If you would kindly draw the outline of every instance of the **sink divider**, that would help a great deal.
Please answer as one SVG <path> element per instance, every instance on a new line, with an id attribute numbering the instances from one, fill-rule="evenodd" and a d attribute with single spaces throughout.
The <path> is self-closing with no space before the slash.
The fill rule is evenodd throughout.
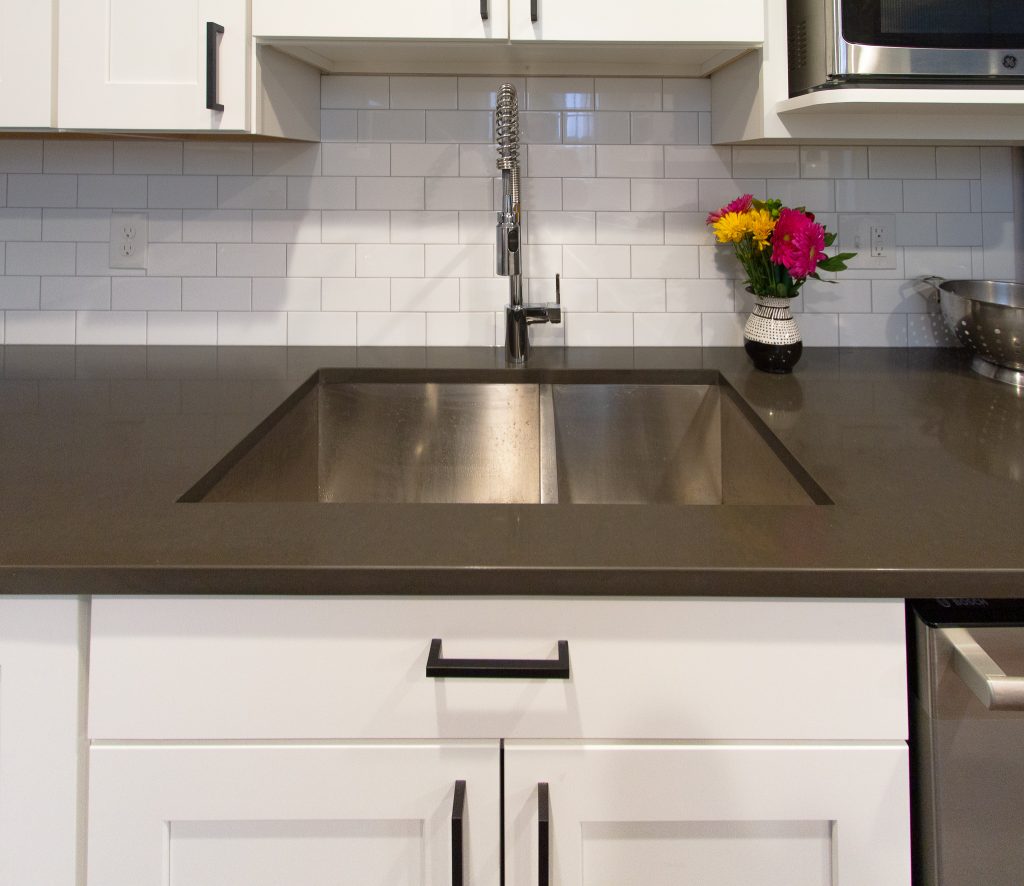
<path id="1" fill-rule="evenodd" d="M 558 486 L 554 407 L 552 386 L 548 384 L 538 384 L 539 402 L 539 463 L 540 503 L 545 504 L 558 503 Z"/>

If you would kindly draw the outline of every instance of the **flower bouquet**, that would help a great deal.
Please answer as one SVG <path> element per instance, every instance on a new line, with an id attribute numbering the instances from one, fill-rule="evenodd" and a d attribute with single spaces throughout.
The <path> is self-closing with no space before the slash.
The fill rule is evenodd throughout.
<path id="1" fill-rule="evenodd" d="M 795 297 L 808 278 L 820 279 L 818 271 L 837 272 L 847 269 L 846 262 L 857 253 L 842 253 L 829 257 L 824 249 L 832 245 L 837 236 L 815 221 L 815 215 L 802 208 L 784 208 L 779 200 L 759 201 L 747 193 L 707 216 L 706 223 L 713 228 L 718 243 L 734 243 L 735 253 L 747 276 L 745 283 L 757 302 L 744 330 L 745 347 L 757 368 L 770 372 L 789 373 L 802 353 L 802 341 L 788 301 Z"/>

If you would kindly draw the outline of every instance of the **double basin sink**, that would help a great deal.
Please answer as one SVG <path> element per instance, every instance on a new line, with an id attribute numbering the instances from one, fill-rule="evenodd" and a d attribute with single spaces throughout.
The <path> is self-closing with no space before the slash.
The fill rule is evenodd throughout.
<path id="1" fill-rule="evenodd" d="M 313 375 L 182 497 L 183 502 L 238 502 L 749 505 L 828 504 L 828 497 L 721 375 L 713 371 L 644 372 L 520 371 L 323 370 Z"/>

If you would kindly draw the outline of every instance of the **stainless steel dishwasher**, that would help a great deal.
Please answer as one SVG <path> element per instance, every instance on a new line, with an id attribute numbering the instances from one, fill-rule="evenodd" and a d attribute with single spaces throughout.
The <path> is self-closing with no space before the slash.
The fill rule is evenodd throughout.
<path id="1" fill-rule="evenodd" d="M 912 716 L 911 744 L 914 766 L 915 883 L 919 886 L 1020 886 L 1024 881 L 1024 675 L 1024 601 L 965 599 L 915 601 L 908 611 Z"/>

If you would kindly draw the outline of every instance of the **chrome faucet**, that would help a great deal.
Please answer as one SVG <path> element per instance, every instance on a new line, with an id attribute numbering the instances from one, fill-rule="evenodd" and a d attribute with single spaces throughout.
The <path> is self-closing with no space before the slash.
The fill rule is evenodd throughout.
<path id="1" fill-rule="evenodd" d="M 561 323 L 560 278 L 556 274 L 556 302 L 540 305 L 524 305 L 522 297 L 522 269 L 520 223 L 519 127 L 517 92 L 511 83 L 503 83 L 498 90 L 495 118 L 495 136 L 498 152 L 497 167 L 502 173 L 502 206 L 497 215 L 496 244 L 496 274 L 509 277 L 509 302 L 505 307 L 506 334 L 505 339 L 506 358 L 509 363 L 520 364 L 527 360 L 530 348 L 528 326 L 537 323 Z"/>

